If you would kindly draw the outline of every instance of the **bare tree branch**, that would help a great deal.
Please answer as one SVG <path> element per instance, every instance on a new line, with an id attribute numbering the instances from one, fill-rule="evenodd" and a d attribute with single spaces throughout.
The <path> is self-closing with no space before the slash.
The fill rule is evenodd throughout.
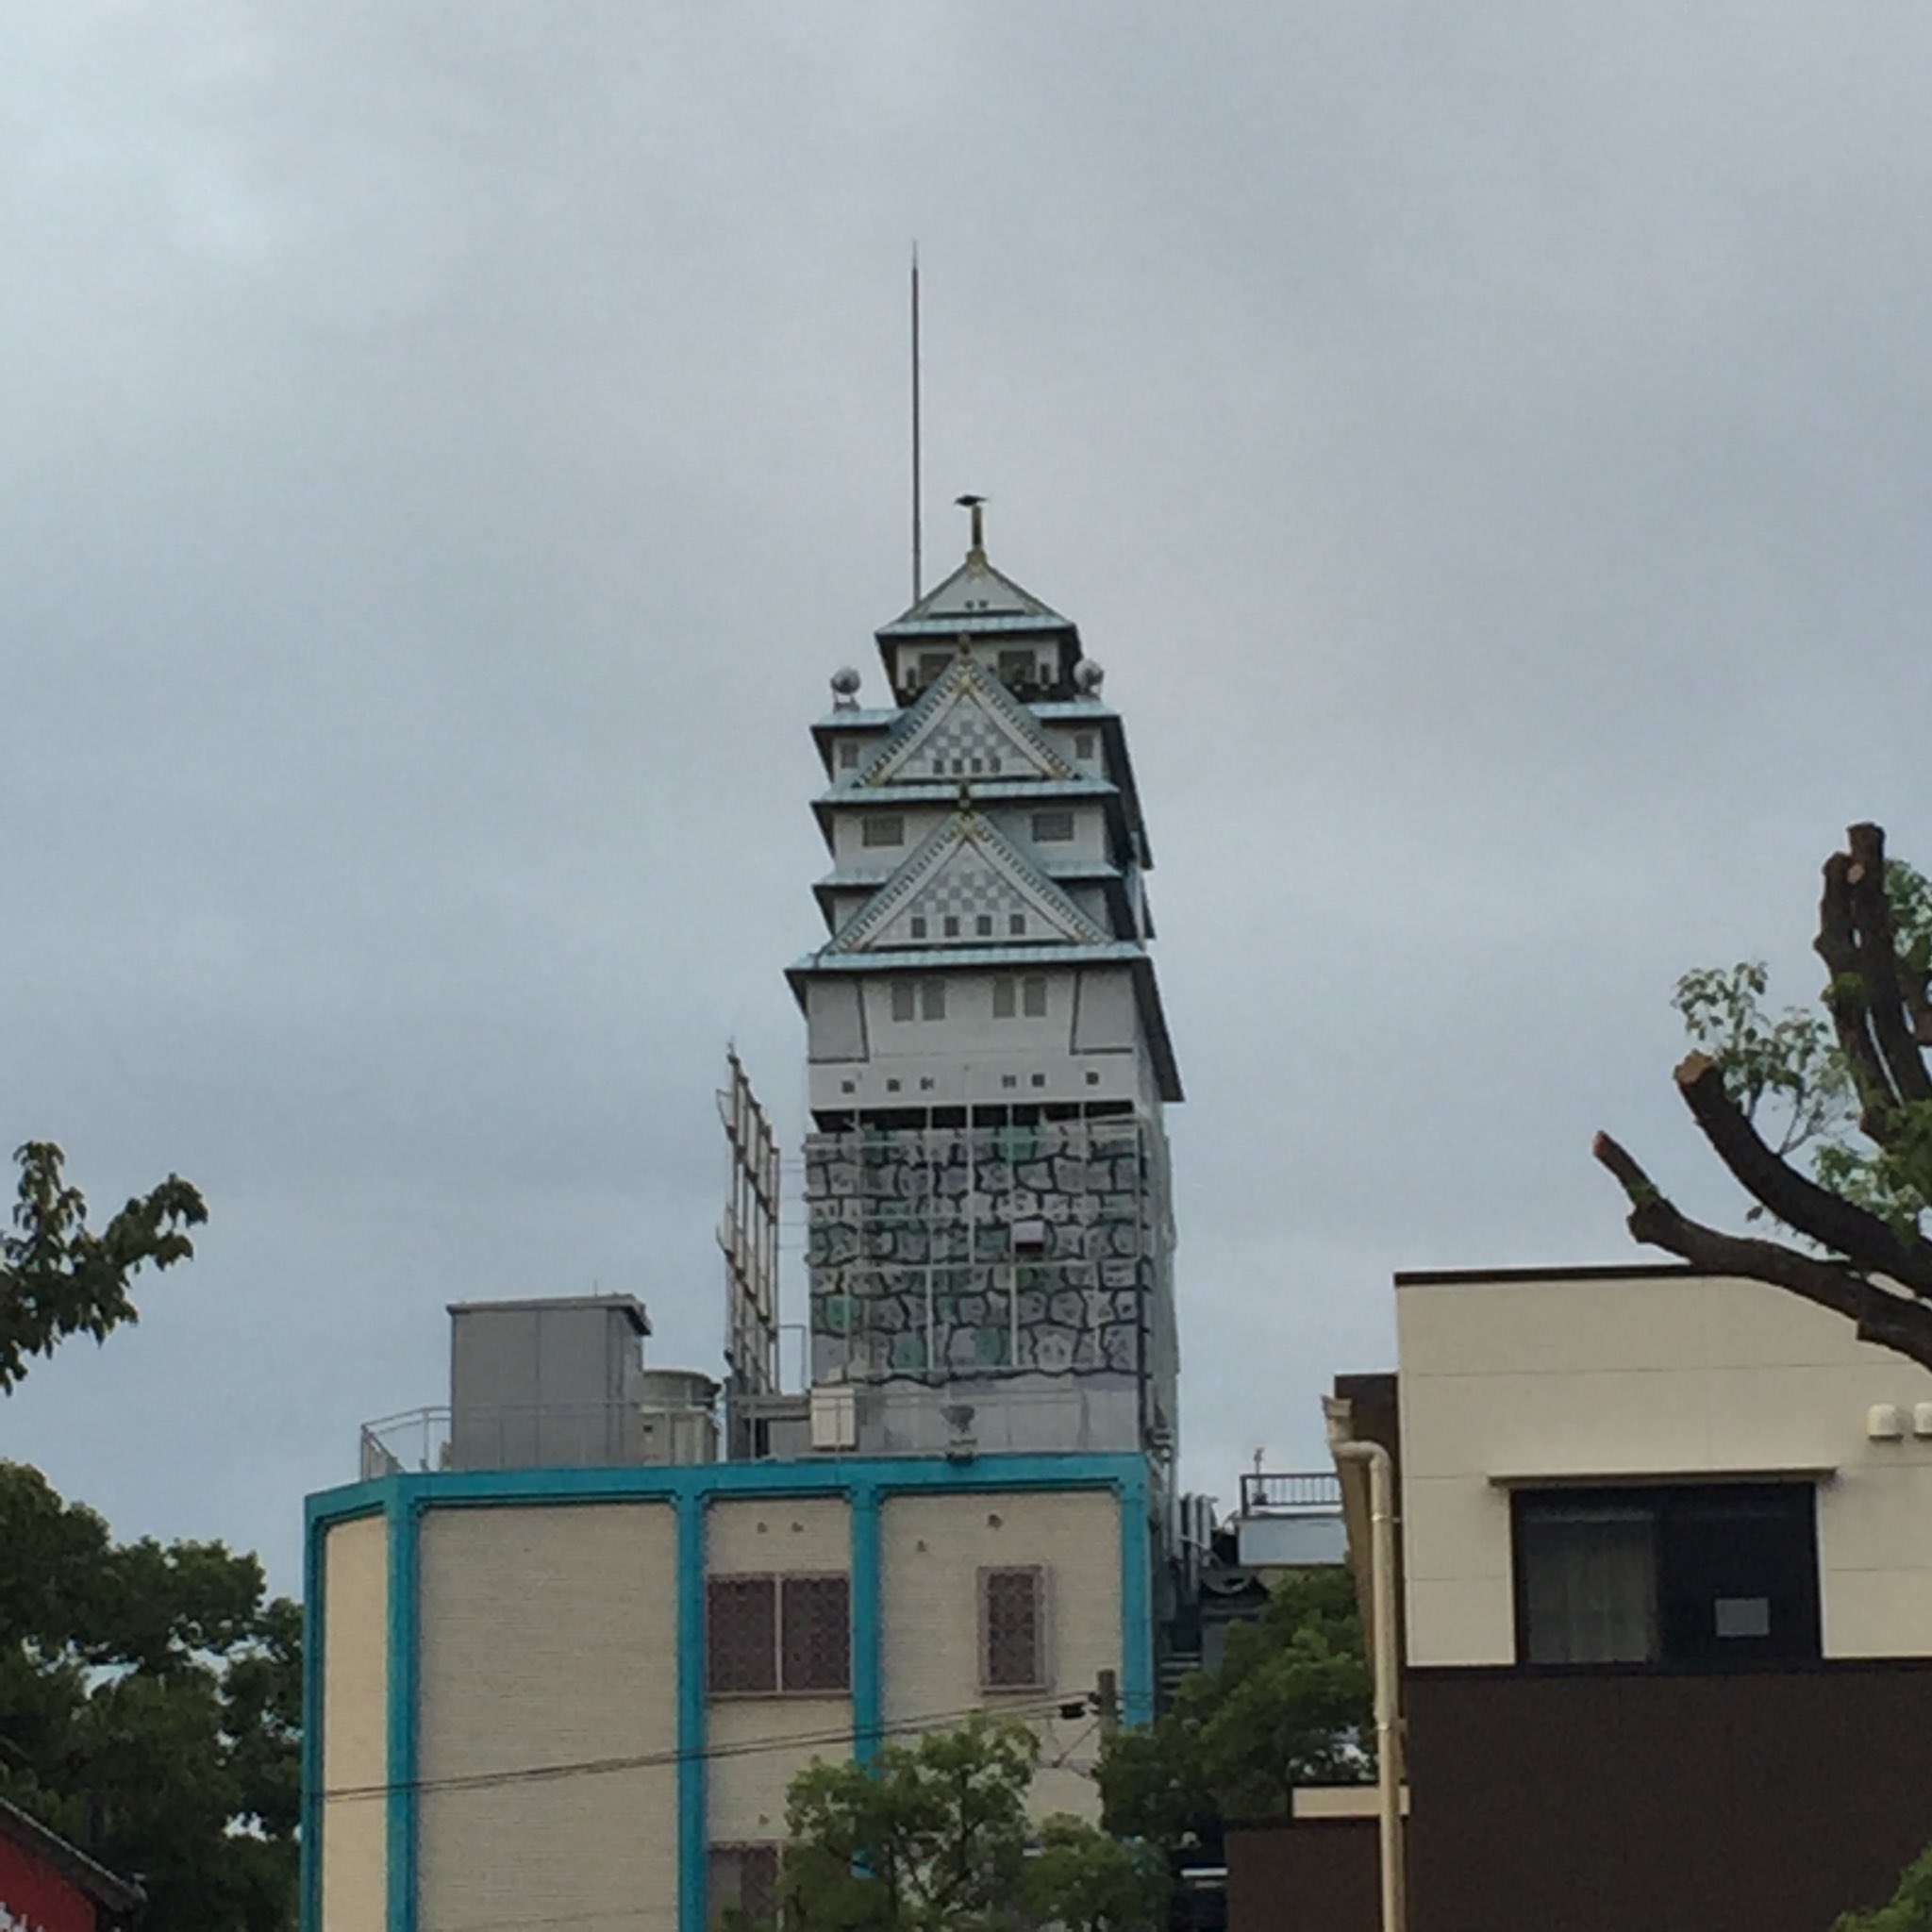
<path id="1" fill-rule="evenodd" d="M 1835 853 L 1825 862 L 1815 948 L 1829 972 L 1824 996 L 1860 1102 L 1859 1126 L 1871 1139 L 1889 1145 L 1898 1099 L 1871 1031 L 1868 996 L 1862 974 L 1849 877 L 1852 862 L 1849 853 Z"/>
<path id="2" fill-rule="evenodd" d="M 1729 1235 L 1686 1218 L 1660 1191 L 1628 1152 L 1606 1133 L 1598 1133 L 1592 1145 L 1595 1158 L 1618 1179 L 1632 1206 L 1626 1224 L 1637 1241 L 1671 1253 L 1705 1272 L 1760 1279 L 1853 1321 L 1858 1339 L 1881 1345 L 1932 1369 L 1932 1305 L 1885 1289 L 1844 1263 L 1810 1257 L 1775 1242 Z"/>
<path id="3" fill-rule="evenodd" d="M 1867 991 L 1867 1005 L 1874 1035 L 1901 1101 L 1932 1100 L 1932 1079 L 1906 1022 L 1890 906 L 1886 890 L 1884 835 L 1876 824 L 1865 824 L 1849 827 L 1847 838 L 1851 863 L 1845 874 L 1855 922 L 1859 967 Z"/>
<path id="4" fill-rule="evenodd" d="M 1887 1222 L 1813 1182 L 1781 1158 L 1766 1144 L 1725 1089 L 1721 1070 L 1708 1056 L 1697 1051 L 1681 1061 L 1674 1075 L 1686 1103 L 1707 1141 L 1735 1178 L 1776 1219 L 1843 1256 L 1854 1269 L 1894 1278 L 1919 1295 L 1932 1295 L 1932 1242 L 1902 1239 Z"/>

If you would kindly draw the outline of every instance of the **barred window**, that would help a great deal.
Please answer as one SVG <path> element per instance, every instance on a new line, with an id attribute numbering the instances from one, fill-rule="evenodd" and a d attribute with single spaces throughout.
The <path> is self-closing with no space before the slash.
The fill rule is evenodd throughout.
<path id="1" fill-rule="evenodd" d="M 918 659 L 917 681 L 923 685 L 932 684 L 944 675 L 953 660 L 952 654 L 945 652 L 927 652 L 921 654 Z"/>
<path id="2" fill-rule="evenodd" d="M 1022 980 L 1022 1008 L 1025 1017 L 1044 1017 L 1047 1011 L 1047 989 L 1045 976 L 1041 974 L 1028 974 Z"/>
<path id="3" fill-rule="evenodd" d="M 1010 976 L 994 978 L 992 989 L 992 1012 L 994 1018 L 1012 1018 L 1016 1011 L 1015 982 Z"/>
<path id="4" fill-rule="evenodd" d="M 1016 936 L 1024 935 L 1026 930 L 1025 914 L 1016 911 L 1008 916 L 1008 929 L 1010 934 Z"/>
<path id="5" fill-rule="evenodd" d="M 724 1577 L 709 1580 L 707 1591 L 707 1678 L 710 1691 L 737 1695 L 777 1690 L 776 1607 L 774 1580 L 769 1577 Z"/>
<path id="6" fill-rule="evenodd" d="M 757 1924 L 769 1916 L 775 1905 L 780 1849 L 774 1843 L 723 1843 L 711 1845 L 708 1854 L 708 1910 L 714 1924 L 733 1911 Z"/>
<path id="7" fill-rule="evenodd" d="M 929 979 L 920 983 L 921 1021 L 941 1021 L 946 1017 L 945 984 L 942 980 Z"/>
<path id="8" fill-rule="evenodd" d="M 1040 1567 L 982 1569 L 978 1574 L 981 1688 L 988 1690 L 1045 1689 L 1048 1682 L 1047 1656 L 1046 1573 Z"/>
<path id="9" fill-rule="evenodd" d="M 914 915 L 909 919 L 910 936 L 916 940 L 922 940 L 927 937 L 927 919 L 922 915 Z"/>
<path id="10" fill-rule="evenodd" d="M 850 1684 L 849 1580 L 843 1575 L 794 1575 L 710 1578 L 707 1588 L 707 1686 L 713 1694 L 823 1693 L 846 1690 Z"/>
<path id="11" fill-rule="evenodd" d="M 895 813 L 888 814 L 874 813 L 866 816 L 862 824 L 862 844 L 867 847 L 890 847 L 902 845 L 905 841 L 905 823 L 903 815 Z"/>
<path id="12" fill-rule="evenodd" d="M 896 1022 L 910 1022 L 916 1018 L 916 990 L 912 981 L 895 978 L 891 983 L 891 1017 Z"/>
<path id="13" fill-rule="evenodd" d="M 1037 842 L 1070 842 L 1075 837 L 1074 817 L 1071 809 L 1055 809 L 1035 812 L 1032 817 L 1032 838 Z"/>
<path id="14" fill-rule="evenodd" d="M 794 1692 L 837 1691 L 850 1688 L 849 1588 L 846 1576 L 787 1576 L 781 1586 L 782 1672 L 785 1690 Z"/>

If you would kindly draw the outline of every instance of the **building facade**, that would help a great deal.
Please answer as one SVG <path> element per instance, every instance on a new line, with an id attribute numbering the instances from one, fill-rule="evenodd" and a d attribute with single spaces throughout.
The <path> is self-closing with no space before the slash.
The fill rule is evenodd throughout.
<path id="1" fill-rule="evenodd" d="M 891 702 L 862 708 L 856 671 L 834 678 L 835 707 L 813 731 L 827 781 L 814 807 L 832 863 L 815 890 L 828 936 L 790 975 L 808 1024 L 810 1132 L 806 1150 L 812 1381 L 853 1385 L 858 1447 L 939 1449 L 960 1426 L 1010 1446 L 1150 1452 L 1169 1461 L 1177 1429 L 1173 1209 L 1163 1108 L 1182 1095 L 1148 945 L 1154 930 L 1143 883 L 1153 861 L 1121 715 L 1101 699 L 1102 671 L 1084 655 L 1076 626 L 990 565 L 974 507 L 974 543 L 960 568 L 876 636 Z"/>
<path id="2" fill-rule="evenodd" d="M 9 1802 L 0 1798 L 0 1932 L 103 1932 L 130 1924 L 145 1902 L 140 1887 L 116 1875 Z"/>
<path id="3" fill-rule="evenodd" d="M 1394 1452 L 1399 1476 L 1409 1923 L 1416 1932 L 1622 1932 L 1632 1925 L 1695 1926 L 1702 1932 L 1817 1932 L 1848 1908 L 1880 1903 L 1932 1834 L 1915 1752 L 1932 1719 L 1932 1374 L 1855 1336 L 1849 1324 L 1774 1287 L 1670 1265 L 1397 1276 L 1398 1374 L 1338 1383 L 1348 1427 Z M 1373 1832 L 1314 1836 L 1289 1825 L 1229 1846 L 1250 1910 L 1236 1932 L 1289 1924 L 1269 1903 L 1343 1874 L 1356 1904 L 1336 1925 L 1372 1925 Z M 1358 1577 L 1368 1540 L 1360 1462 L 1339 1464 Z"/>
<path id="4" fill-rule="evenodd" d="M 1102 1722 L 1151 1716 L 1176 1416 L 1172 1216 L 1162 1106 L 1180 1094 L 1150 960 L 1142 877 L 1150 860 L 1122 729 L 1071 625 L 991 569 L 977 530 L 961 570 L 878 635 L 892 701 L 863 709 L 849 673 L 815 733 L 828 785 L 816 803 L 834 865 L 817 890 L 829 938 L 791 974 L 808 1027 L 808 1387 L 776 1387 L 776 1146 L 735 1060 L 722 1106 L 733 1151 L 724 1427 L 706 1374 L 644 1367 L 645 1311 L 625 1296 L 455 1306 L 450 1405 L 365 1429 L 360 1483 L 309 1499 L 304 1932 L 401 1932 L 569 1923 L 586 1932 L 701 1932 L 724 1907 L 756 1903 L 774 1877 L 790 1782 L 812 1759 L 858 1757 L 985 1710 L 1024 1719 L 1042 1738 L 1038 1809 L 1094 1812 L 1089 1768 Z"/>

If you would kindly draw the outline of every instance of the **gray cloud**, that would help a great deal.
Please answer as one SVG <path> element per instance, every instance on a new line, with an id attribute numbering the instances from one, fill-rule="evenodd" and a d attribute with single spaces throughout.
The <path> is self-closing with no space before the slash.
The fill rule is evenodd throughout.
<path id="1" fill-rule="evenodd" d="M 0 85 L 0 354 L 9 374 L 0 457 L 8 1124 L 61 1139 L 102 1204 L 175 1166 L 213 1199 L 201 1258 L 149 1288 L 141 1329 L 43 1365 L 0 1417 L 0 1443 L 140 1529 L 258 1544 L 292 1583 L 301 1492 L 349 1476 L 358 1420 L 439 1394 L 446 1299 L 624 1285 L 651 1301 L 661 1359 L 709 1359 L 720 1319 L 710 1229 L 722 1166 L 708 1098 L 730 1033 L 795 1140 L 802 1039 L 779 970 L 813 940 L 810 716 L 906 594 L 903 274 L 914 234 L 926 260 L 930 495 L 987 491 L 997 559 L 1078 621 L 1129 721 L 1156 839 L 1163 981 L 1191 1097 L 1178 1115 L 1190 1479 L 1226 1494 L 1251 1446 L 1312 1460 L 1326 1376 L 1390 1359 L 1392 1267 L 1615 1257 L 1626 1249 L 1587 1138 L 1613 1124 L 1699 1206 L 1725 1205 L 1670 1098 L 1668 985 L 1685 964 L 1768 951 L 1803 996 L 1814 866 L 1851 817 L 1879 816 L 1922 854 L 1927 564 L 1925 16 L 1890 4 L 1391 8 L 858 5 L 835 11 L 491 4 L 21 9 Z"/>

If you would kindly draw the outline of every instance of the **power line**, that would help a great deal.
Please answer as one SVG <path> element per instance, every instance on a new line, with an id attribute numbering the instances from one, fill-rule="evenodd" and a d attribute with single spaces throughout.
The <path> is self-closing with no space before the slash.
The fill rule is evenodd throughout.
<path id="1" fill-rule="evenodd" d="M 849 1724 L 819 1732 L 748 1739 L 723 1745 L 708 1744 L 690 1753 L 679 1749 L 499 1771 L 325 1789 L 316 1795 L 321 1804 L 372 1800 L 399 1792 L 454 1792 L 492 1790 L 514 1784 L 550 1782 L 572 1776 L 609 1774 L 635 1770 L 663 1768 L 690 1761 L 715 1761 L 781 1750 L 829 1744 L 850 1744 L 856 1728 Z M 979 1713 L 1019 1717 L 1050 1716 L 1071 1698 L 1053 1698 L 1002 1707 L 993 1712 L 983 1704 L 897 1720 L 879 1725 L 875 1734 L 882 1737 L 956 1724 Z"/>

